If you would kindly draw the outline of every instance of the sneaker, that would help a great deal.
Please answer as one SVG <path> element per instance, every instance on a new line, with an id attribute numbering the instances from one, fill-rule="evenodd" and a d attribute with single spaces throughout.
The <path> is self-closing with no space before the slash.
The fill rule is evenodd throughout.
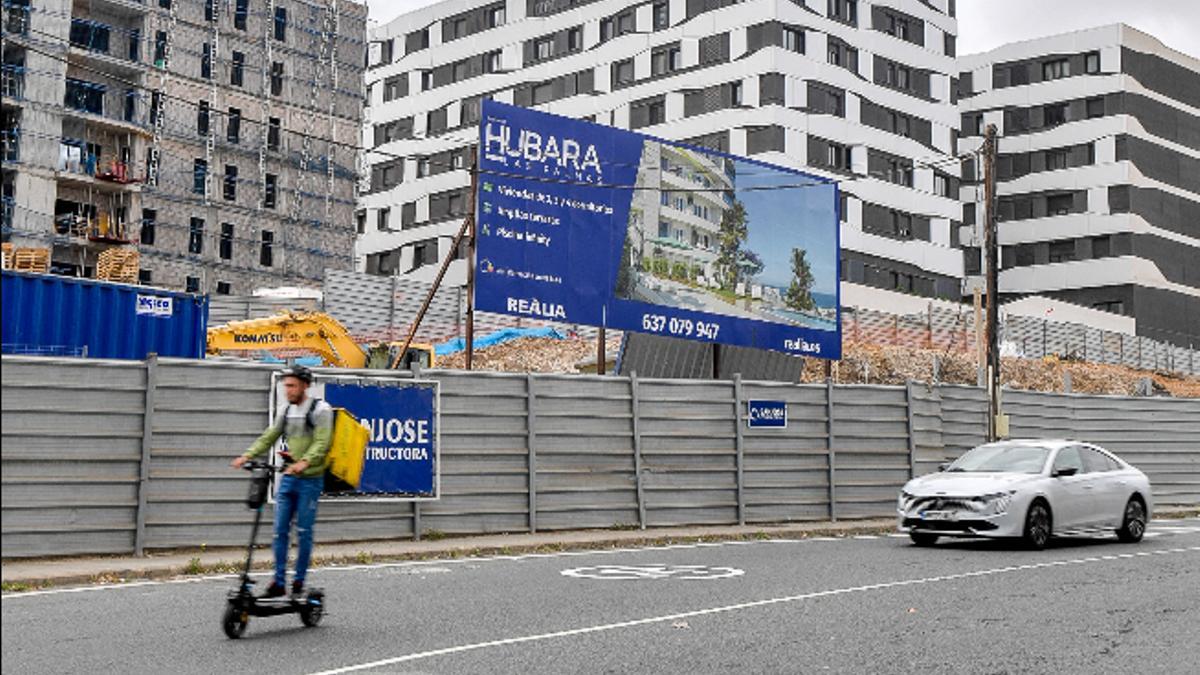
<path id="1" fill-rule="evenodd" d="M 299 581 L 293 581 L 291 588 L 291 595 L 295 597 L 302 596 L 305 591 L 305 587 L 303 582 Z"/>
<path id="2" fill-rule="evenodd" d="M 284 596 L 286 594 L 286 590 L 284 586 L 273 581 L 270 586 L 266 590 L 264 594 L 259 597 L 266 598 L 275 598 Z"/>

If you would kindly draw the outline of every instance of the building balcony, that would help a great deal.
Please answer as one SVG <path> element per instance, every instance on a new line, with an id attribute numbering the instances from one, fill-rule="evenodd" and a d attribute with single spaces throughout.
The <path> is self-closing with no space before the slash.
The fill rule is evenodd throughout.
<path id="1" fill-rule="evenodd" d="M 13 64 L 3 64 L 0 68 L 0 94 L 4 98 L 4 105 L 17 105 L 24 100 L 25 82 L 25 67 Z"/>
<path id="2" fill-rule="evenodd" d="M 4 0 L 3 4 L 4 12 L 3 30 L 11 35 L 22 36 L 27 36 L 29 31 L 31 9 L 29 0 Z"/>

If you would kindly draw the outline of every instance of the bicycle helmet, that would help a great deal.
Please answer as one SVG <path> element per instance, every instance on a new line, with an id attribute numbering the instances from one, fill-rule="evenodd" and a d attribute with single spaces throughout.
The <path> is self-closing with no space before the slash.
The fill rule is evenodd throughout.
<path id="1" fill-rule="evenodd" d="M 295 365 L 283 370 L 280 377 L 294 377 L 307 384 L 312 384 L 314 377 L 312 371 L 306 367 L 301 365 Z"/>

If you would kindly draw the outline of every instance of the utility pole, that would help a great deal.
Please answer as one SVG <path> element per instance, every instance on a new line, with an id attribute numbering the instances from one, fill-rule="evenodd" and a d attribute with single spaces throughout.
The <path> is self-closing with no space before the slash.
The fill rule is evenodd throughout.
<path id="1" fill-rule="evenodd" d="M 986 317 L 987 349 L 988 441 L 996 441 L 1002 434 L 1000 413 L 1000 367 L 998 329 L 998 248 L 996 220 L 996 201 L 995 168 L 997 149 L 997 129 L 995 124 L 987 124 L 983 149 L 984 171 L 985 206 L 986 283 L 987 312 Z"/>

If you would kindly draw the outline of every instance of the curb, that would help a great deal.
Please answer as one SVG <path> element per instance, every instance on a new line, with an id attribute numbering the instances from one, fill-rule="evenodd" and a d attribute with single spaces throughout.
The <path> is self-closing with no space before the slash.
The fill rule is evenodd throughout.
<path id="1" fill-rule="evenodd" d="M 822 522 L 777 526 L 723 528 L 687 533 L 675 528 L 648 529 L 631 536 L 622 536 L 611 530 L 547 533 L 545 542 L 508 544 L 495 541 L 508 535 L 498 535 L 448 539 L 441 546 L 409 540 L 375 540 L 331 543 L 315 547 L 310 568 L 394 562 L 566 552 L 729 541 L 740 541 L 783 537 L 844 536 L 887 533 L 895 530 L 894 519 L 835 522 Z M 104 557 L 75 559 L 84 564 L 95 563 L 100 569 L 86 573 L 20 573 L 4 575 L 4 595 L 51 587 L 97 584 L 117 584 L 135 581 L 230 575 L 239 573 L 244 563 L 244 548 L 224 548 L 205 552 L 218 558 L 200 562 L 201 550 L 173 551 L 173 555 L 193 555 L 188 564 L 156 566 L 154 554 L 143 559 L 114 559 L 112 566 L 103 566 Z M 274 569 L 268 552 L 265 559 L 260 558 L 251 567 L 257 571 Z M 322 549 L 345 549 L 360 546 L 355 553 L 322 553 Z M 418 545 L 422 547 L 416 550 L 385 550 Z M 35 560 L 20 560 L 21 565 L 37 565 Z M 596 534 L 595 538 L 575 538 L 589 532 Z M 255 553 L 267 552 L 269 547 L 259 546 Z"/>

